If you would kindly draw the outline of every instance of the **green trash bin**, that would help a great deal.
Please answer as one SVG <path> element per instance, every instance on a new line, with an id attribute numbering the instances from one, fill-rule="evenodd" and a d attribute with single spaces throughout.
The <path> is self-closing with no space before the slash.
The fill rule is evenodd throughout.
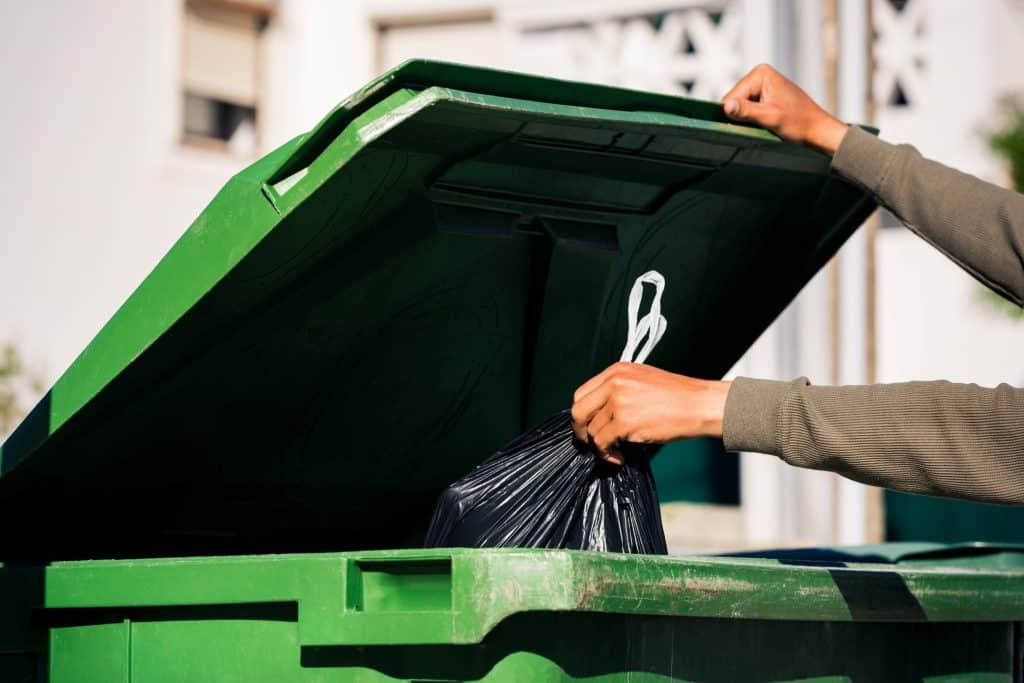
<path id="1" fill-rule="evenodd" d="M 712 378 L 725 373 L 875 206 L 867 194 L 829 174 L 826 156 L 782 142 L 766 131 L 725 122 L 718 104 L 448 64 L 412 61 L 384 75 L 337 107 L 319 125 L 242 171 L 226 185 L 0 449 L 0 515 L 19 522 L 6 528 L 1 561 L 385 548 L 417 545 L 439 491 L 515 435 L 569 404 L 574 387 L 619 357 L 625 334 L 625 298 L 636 275 L 657 268 L 668 280 L 662 306 L 670 327 L 648 362 L 673 371 Z"/>
<path id="2" fill-rule="evenodd" d="M 0 449 L 0 512 L 6 521 L 0 556 L 0 680 L 100 681 L 823 680 L 1018 679 L 1024 574 L 1014 566 L 964 566 L 932 556 L 901 567 L 883 553 L 787 557 L 669 558 L 538 550 L 374 550 L 417 546 L 442 488 L 535 421 L 567 405 L 575 385 L 617 358 L 625 330 L 624 298 L 635 275 L 657 268 L 668 280 L 661 307 L 670 326 L 649 362 L 672 371 L 713 378 L 727 370 L 874 207 L 870 197 L 828 173 L 828 159 L 759 130 L 725 122 L 717 104 L 439 63 L 410 62 L 386 74 L 339 106 L 314 129 L 262 159 L 231 180 Z"/>
<path id="3" fill-rule="evenodd" d="M 1021 681 L 1020 621 L 1024 615 L 1024 571 L 985 566 L 976 554 L 959 567 L 954 548 L 941 564 L 893 564 L 882 547 L 869 552 L 788 553 L 786 557 L 656 557 L 546 550 L 419 550 L 55 563 L 23 578 L 36 605 L 30 634 L 15 639 L 0 629 L 0 674 L 5 681 L 162 683 L 408 681 Z"/>

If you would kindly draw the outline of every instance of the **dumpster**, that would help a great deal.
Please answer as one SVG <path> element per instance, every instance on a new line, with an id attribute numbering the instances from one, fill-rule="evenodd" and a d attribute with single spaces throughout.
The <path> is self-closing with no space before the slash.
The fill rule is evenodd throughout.
<path id="1" fill-rule="evenodd" d="M 524 429 L 569 405 L 574 387 L 619 357 L 625 326 L 625 298 L 635 276 L 654 268 L 668 279 L 661 308 L 671 324 L 649 363 L 703 378 L 725 373 L 875 206 L 868 195 L 828 173 L 828 159 L 755 128 L 727 123 L 718 104 L 449 64 L 413 61 L 384 75 L 331 111 L 313 130 L 288 143 L 233 177 L 0 448 L 0 514 L 8 521 L 0 561 L 395 548 L 419 544 L 438 492 Z"/>
<path id="2" fill-rule="evenodd" d="M 733 557 L 656 557 L 549 550 L 417 549 L 439 491 L 519 432 L 566 405 L 579 382 L 616 359 L 625 328 L 624 299 L 635 276 L 655 268 L 668 279 L 661 307 L 671 324 L 649 362 L 672 371 L 713 378 L 724 373 L 873 209 L 872 198 L 829 174 L 827 159 L 753 128 L 727 123 L 713 103 L 446 64 L 412 61 L 381 77 L 332 111 L 314 130 L 284 145 L 231 180 L 0 449 L 0 509 L 6 521 L 0 561 L 0 681 L 464 681 L 951 680 L 1020 681 L 1024 580 L 1018 547 L 924 545 L 773 552 Z"/>
<path id="3" fill-rule="evenodd" d="M 0 587 L 12 587 L 4 572 L 22 573 L 13 629 L 0 629 L 0 679 L 7 681 L 258 682 L 307 681 L 895 681 L 1020 681 L 1024 578 L 1021 549 L 935 549 L 921 553 L 885 548 L 789 551 L 782 557 L 660 557 L 549 550 L 414 550 L 54 563 L 42 569 L 0 568 Z M 1006 569 L 1006 556 L 1017 555 L 1016 571 Z M 942 557 L 934 562 L 920 556 L 934 553 Z"/>

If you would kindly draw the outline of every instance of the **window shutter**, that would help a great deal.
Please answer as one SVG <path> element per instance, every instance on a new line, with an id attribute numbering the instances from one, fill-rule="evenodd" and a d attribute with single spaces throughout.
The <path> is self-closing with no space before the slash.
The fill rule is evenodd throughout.
<path id="1" fill-rule="evenodd" d="M 189 93 L 250 107 L 256 105 L 258 96 L 258 58 L 260 18 L 251 13 L 191 2 L 186 5 L 184 60 L 184 90 Z"/>

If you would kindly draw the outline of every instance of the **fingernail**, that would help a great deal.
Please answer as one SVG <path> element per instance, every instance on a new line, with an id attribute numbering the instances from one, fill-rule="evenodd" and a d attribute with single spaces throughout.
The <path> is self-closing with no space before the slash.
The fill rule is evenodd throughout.
<path id="1" fill-rule="evenodd" d="M 728 99 L 724 104 L 724 109 L 727 114 L 732 115 L 736 114 L 738 110 L 738 103 L 732 99 Z"/>

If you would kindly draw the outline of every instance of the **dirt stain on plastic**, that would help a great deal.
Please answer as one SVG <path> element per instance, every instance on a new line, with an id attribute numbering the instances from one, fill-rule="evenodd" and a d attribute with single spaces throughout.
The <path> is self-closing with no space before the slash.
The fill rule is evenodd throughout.
<path id="1" fill-rule="evenodd" d="M 687 577 L 684 582 L 685 590 L 704 593 L 748 592 L 754 590 L 754 586 L 751 582 L 723 577 Z"/>

